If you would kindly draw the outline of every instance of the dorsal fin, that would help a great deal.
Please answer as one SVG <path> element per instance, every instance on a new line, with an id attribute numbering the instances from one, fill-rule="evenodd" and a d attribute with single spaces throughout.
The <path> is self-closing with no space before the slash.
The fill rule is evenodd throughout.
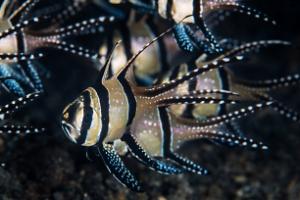
<path id="1" fill-rule="evenodd" d="M 179 23 L 174 25 L 159 35 L 153 39 L 148 43 L 144 45 L 145 46 L 134 55 L 131 58 L 121 70 L 116 74 L 117 78 L 125 78 L 126 75 L 128 70 L 130 67 L 141 53 L 142 53 L 155 42 L 163 37 L 172 30 L 179 24 L 187 18 L 192 16 L 191 15 L 187 15 L 189 16 L 184 17 Z"/>
<path id="2" fill-rule="evenodd" d="M 108 74 L 110 70 L 112 58 L 114 53 L 116 49 L 119 45 L 121 42 L 121 40 L 119 40 L 115 45 L 109 54 L 109 55 L 104 65 L 100 71 L 99 77 L 97 82 L 98 84 L 98 81 L 101 81 L 102 84 L 105 80 L 109 79 L 108 78 Z"/>

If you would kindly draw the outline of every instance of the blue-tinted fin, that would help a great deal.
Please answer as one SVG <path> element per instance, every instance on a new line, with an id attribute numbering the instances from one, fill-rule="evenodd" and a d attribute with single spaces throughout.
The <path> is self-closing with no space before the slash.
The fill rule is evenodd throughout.
<path id="1" fill-rule="evenodd" d="M 21 86 L 16 80 L 10 79 L 9 80 L 5 80 L 3 83 L 4 87 L 10 92 L 18 96 L 24 96 L 25 94 L 25 92 Z"/>
<path id="2" fill-rule="evenodd" d="M 133 155 L 134 156 L 145 165 L 155 171 L 165 174 L 179 174 L 184 172 L 185 170 L 173 164 L 168 163 L 163 161 L 157 160 L 148 155 L 138 144 L 134 138 L 128 133 L 124 135 L 122 139 L 128 146 L 130 150 Z"/>
<path id="3" fill-rule="evenodd" d="M 26 64 L 26 68 L 27 68 L 26 70 L 28 74 L 29 75 L 31 80 L 34 85 L 34 88 L 36 92 L 42 92 L 43 90 L 43 85 L 39 75 L 35 67 L 32 63 L 31 61 L 27 61 Z"/>
<path id="4" fill-rule="evenodd" d="M 174 36 L 176 40 L 179 47 L 183 50 L 189 52 L 197 52 L 204 53 L 213 54 L 221 51 L 216 51 L 213 45 L 206 39 L 201 38 L 195 35 L 195 33 L 188 25 L 182 24 L 178 24 L 174 29 Z"/>
<path id="5" fill-rule="evenodd" d="M 133 191 L 138 192 L 142 192 L 143 190 L 141 186 L 134 175 L 129 171 L 117 153 L 116 153 L 111 144 L 103 144 L 98 146 L 97 150 L 98 148 L 99 153 L 101 156 L 108 169 L 115 177 L 118 180 L 123 184 Z"/>
<path id="6" fill-rule="evenodd" d="M 5 66 L 1 65 L 0 68 L 0 76 L 3 77 L 12 77 L 12 79 L 8 79 L 1 82 L 3 83 L 1 83 L 4 87 L 6 89 L 10 92 L 18 96 L 25 96 L 25 92 L 21 86 L 17 81 L 13 79 L 13 75 L 11 70 L 10 70 Z"/>
<path id="7" fill-rule="evenodd" d="M 195 47 L 191 40 L 186 32 L 185 25 L 183 24 L 178 24 L 174 29 L 174 36 L 176 40 L 178 45 L 181 49 L 189 52 L 193 52 L 195 49 Z"/>

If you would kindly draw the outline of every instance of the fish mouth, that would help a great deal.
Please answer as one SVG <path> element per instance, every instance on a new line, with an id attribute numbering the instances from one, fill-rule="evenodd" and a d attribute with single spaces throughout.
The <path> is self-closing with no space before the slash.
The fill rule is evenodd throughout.
<path id="1" fill-rule="evenodd" d="M 70 136 L 70 134 L 72 130 L 76 130 L 72 125 L 68 123 L 64 120 L 62 118 L 61 122 L 61 126 L 65 135 L 66 135 L 68 139 L 69 139 L 75 143 L 77 143 L 75 139 Z"/>

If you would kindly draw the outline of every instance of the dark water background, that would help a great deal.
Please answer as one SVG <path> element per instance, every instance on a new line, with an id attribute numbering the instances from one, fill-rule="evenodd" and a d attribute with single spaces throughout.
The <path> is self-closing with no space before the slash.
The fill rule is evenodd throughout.
<path id="1" fill-rule="evenodd" d="M 0 199 L 77 199 L 157 199 L 161 200 L 168 199 L 288 199 L 295 200 L 300 199 L 300 125 L 289 121 L 271 112 L 262 112 L 241 122 L 242 128 L 249 136 L 257 138 L 268 144 L 270 148 L 269 152 L 251 151 L 236 148 L 228 148 L 204 142 L 194 142 L 184 147 L 181 152 L 205 167 L 212 173 L 205 177 L 188 174 L 177 176 L 166 176 L 155 173 L 138 164 L 131 159 L 126 160 L 140 180 L 146 184 L 146 193 L 140 194 L 135 194 L 118 184 L 105 168 L 103 164 L 95 165 L 86 160 L 84 150 L 72 144 L 64 137 L 59 124 L 59 115 L 64 105 L 77 96 L 80 91 L 95 81 L 97 72 L 89 61 L 71 56 L 62 52 L 53 51 L 48 58 L 41 62 L 51 75 L 45 82 L 47 92 L 43 99 L 16 116 L 24 121 L 30 121 L 36 124 L 45 126 L 49 130 L 43 135 L 34 135 L 23 138 L 13 137 L 1 137 L 0 154 L 5 166 L 0 169 Z M 295 46 L 291 48 L 270 48 L 257 55 L 253 55 L 244 68 L 232 67 L 241 76 L 253 79 L 276 77 L 295 72 L 300 72 L 300 28 L 300 2 L 296 0 L 262 0 L 249 2 L 250 5 L 263 11 L 274 18 L 279 24 L 275 27 L 237 14 L 229 18 L 214 31 L 227 36 L 233 36 L 248 41 L 259 39 L 283 39 L 291 41 Z M 290 105 L 296 110 L 300 111 L 299 103 L 300 93 L 299 87 L 292 87 L 281 92 L 277 92 L 273 95 Z M 90 41 L 98 38 L 89 38 Z"/>

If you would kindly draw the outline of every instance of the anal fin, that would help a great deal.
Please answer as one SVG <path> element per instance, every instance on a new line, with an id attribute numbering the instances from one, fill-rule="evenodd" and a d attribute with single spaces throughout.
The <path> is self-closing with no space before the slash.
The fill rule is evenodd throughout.
<path id="1" fill-rule="evenodd" d="M 179 174 L 184 172 L 185 171 L 184 169 L 173 164 L 168 163 L 164 161 L 154 159 L 143 150 L 141 146 L 139 146 L 134 138 L 128 133 L 124 135 L 122 139 L 128 146 L 133 155 L 145 165 L 155 171 L 165 174 Z"/>

